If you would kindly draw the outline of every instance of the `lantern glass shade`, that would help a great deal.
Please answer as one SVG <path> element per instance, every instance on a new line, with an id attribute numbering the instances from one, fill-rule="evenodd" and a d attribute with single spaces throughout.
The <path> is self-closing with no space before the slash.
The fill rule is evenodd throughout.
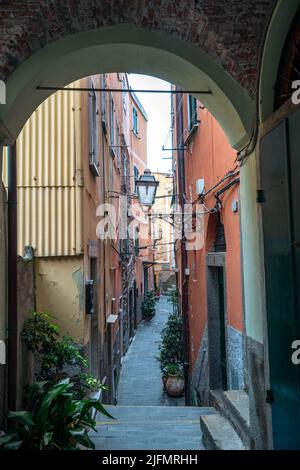
<path id="1" fill-rule="evenodd" d="M 151 173 L 151 171 L 146 169 L 143 175 L 140 176 L 139 180 L 136 181 L 136 183 L 138 194 L 139 201 L 142 206 L 146 206 L 151 207 L 154 203 L 157 187 L 159 183 Z"/>

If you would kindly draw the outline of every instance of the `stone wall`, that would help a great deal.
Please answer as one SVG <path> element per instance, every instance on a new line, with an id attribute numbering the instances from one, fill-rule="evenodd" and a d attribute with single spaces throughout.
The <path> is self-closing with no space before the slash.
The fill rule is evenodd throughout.
<path id="1" fill-rule="evenodd" d="M 4 2 L 0 7 L 0 78 L 6 80 L 16 67 L 31 55 L 51 42 L 71 34 L 96 28 L 130 23 L 139 28 L 145 28 L 160 33 L 164 33 L 186 41 L 200 48 L 219 63 L 232 76 L 253 95 L 255 91 L 262 41 L 275 0 L 238 0 L 229 2 L 225 0 L 212 1 L 208 0 L 175 0 L 129 0 L 125 2 L 121 0 L 97 0 L 92 2 L 85 0 L 67 0 L 63 2 L 56 0 L 42 0 L 26 2 Z"/>

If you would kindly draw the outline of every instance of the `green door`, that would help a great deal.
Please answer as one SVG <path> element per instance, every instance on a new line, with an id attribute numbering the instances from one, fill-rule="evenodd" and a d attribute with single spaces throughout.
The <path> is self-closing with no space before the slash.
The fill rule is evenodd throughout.
<path id="1" fill-rule="evenodd" d="M 291 358 L 293 352 L 291 345 L 295 339 L 300 339 L 299 328 L 300 263 L 299 253 L 300 249 L 295 241 L 300 240 L 300 201 L 299 197 L 300 181 L 300 116 L 299 111 L 289 119 L 283 121 L 262 139 L 260 164 L 261 174 L 261 185 L 265 196 L 262 205 L 264 249 L 266 292 L 269 361 L 270 369 L 270 383 L 273 397 L 272 404 L 273 441 L 275 449 L 300 449 L 300 417 L 299 366 L 293 365 Z"/>

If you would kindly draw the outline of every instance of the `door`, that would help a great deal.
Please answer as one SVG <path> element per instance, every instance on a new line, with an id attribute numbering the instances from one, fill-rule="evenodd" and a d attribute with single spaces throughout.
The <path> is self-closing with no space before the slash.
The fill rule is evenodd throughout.
<path id="1" fill-rule="evenodd" d="M 98 279 L 97 258 L 92 258 L 90 261 L 90 266 L 91 278 L 94 282 L 93 294 L 94 298 L 94 311 L 91 317 L 91 329 L 90 352 L 90 362 L 91 374 L 97 378 L 100 378 L 100 337 L 98 323 L 98 306 L 98 294 L 97 296 L 98 288 Z"/>
<path id="2" fill-rule="evenodd" d="M 294 366 L 291 360 L 292 351 L 291 346 L 294 340 L 299 338 L 299 320 L 300 270 L 299 247 L 297 243 L 300 239 L 300 166 L 299 159 L 300 139 L 299 135 L 300 123 L 300 115 L 299 111 L 283 121 L 262 139 L 260 164 L 261 176 L 261 186 L 264 193 L 264 200 L 262 208 L 266 296 L 268 340 L 272 415 L 274 449 L 300 449 L 300 417 L 299 366 Z"/>
<path id="3" fill-rule="evenodd" d="M 137 326 L 137 310 L 138 294 L 138 290 L 136 281 L 134 281 L 134 330 L 136 330 Z"/>
<path id="4" fill-rule="evenodd" d="M 147 286 L 149 286 L 148 277 L 148 268 L 146 267 L 145 266 L 143 270 L 144 276 L 144 296 L 146 296 L 148 292 L 149 287 Z"/>
<path id="5" fill-rule="evenodd" d="M 223 267 L 217 267 L 218 290 L 219 304 L 219 314 L 220 336 L 219 338 L 220 342 L 220 363 L 221 369 L 222 389 L 227 391 L 227 364 L 226 341 L 226 325 L 225 302 L 225 296 L 224 275 L 224 271 Z"/>
<path id="6" fill-rule="evenodd" d="M 209 366 L 209 382 L 211 390 L 228 390 L 227 367 L 227 328 L 226 324 L 227 320 L 226 313 L 226 284 L 225 280 L 226 276 L 226 254 L 212 252 L 207 254 L 206 261 L 207 266 L 206 275 L 207 299 L 208 329 L 208 344 Z"/>

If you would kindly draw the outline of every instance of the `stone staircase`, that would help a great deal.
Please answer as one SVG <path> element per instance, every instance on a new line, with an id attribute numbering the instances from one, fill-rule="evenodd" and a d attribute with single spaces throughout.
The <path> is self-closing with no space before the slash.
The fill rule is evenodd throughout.
<path id="1" fill-rule="evenodd" d="M 203 443 L 207 449 L 216 450 L 245 450 L 249 449 L 250 443 L 249 401 L 248 395 L 244 391 L 236 390 L 231 390 L 227 391 L 210 391 L 210 399 L 211 405 L 217 410 L 216 414 L 207 416 L 201 416 L 200 421 L 203 437 Z"/>
<path id="2" fill-rule="evenodd" d="M 97 450 L 204 450 L 199 422 L 200 417 L 208 416 L 215 413 L 215 409 L 208 407 L 155 406 L 130 406 L 116 405 L 118 406 L 105 405 L 105 407 L 115 419 L 112 420 L 101 414 L 97 414 L 96 425 L 97 432 L 91 431 L 90 436 L 94 442 Z"/>

